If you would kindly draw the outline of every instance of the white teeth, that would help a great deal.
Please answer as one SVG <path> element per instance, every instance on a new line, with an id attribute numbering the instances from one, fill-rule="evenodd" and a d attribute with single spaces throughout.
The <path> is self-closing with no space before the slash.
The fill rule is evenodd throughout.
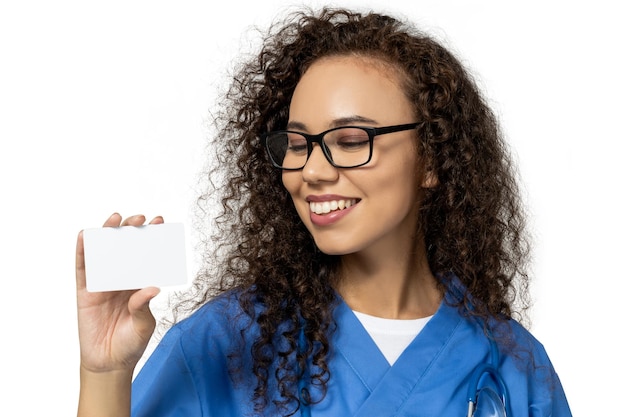
<path id="1" fill-rule="evenodd" d="M 350 207 L 356 203 L 356 199 L 350 199 L 346 200 L 336 200 L 320 202 L 310 202 L 310 210 L 317 214 L 326 214 L 336 210 L 342 210 Z"/>

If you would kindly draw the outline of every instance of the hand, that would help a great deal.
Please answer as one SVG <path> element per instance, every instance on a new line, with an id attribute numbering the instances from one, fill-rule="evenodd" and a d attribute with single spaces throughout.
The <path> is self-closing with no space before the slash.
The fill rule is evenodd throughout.
<path id="1" fill-rule="evenodd" d="M 78 234 L 76 253 L 76 274 L 78 322 L 81 358 L 81 366 L 84 370 L 96 373 L 114 371 L 132 371 L 144 352 L 155 327 L 155 320 L 149 308 L 149 303 L 159 292 L 158 288 L 150 287 L 138 290 L 102 292 L 87 292 L 86 285 L 83 238 L 82 231 Z M 121 216 L 115 213 L 104 223 L 104 227 L 131 226 L 139 226 L 145 223 L 145 217 L 141 215 L 133 216 L 122 221 Z M 164 223 L 162 217 L 156 217 L 149 224 L 156 224 Z"/>

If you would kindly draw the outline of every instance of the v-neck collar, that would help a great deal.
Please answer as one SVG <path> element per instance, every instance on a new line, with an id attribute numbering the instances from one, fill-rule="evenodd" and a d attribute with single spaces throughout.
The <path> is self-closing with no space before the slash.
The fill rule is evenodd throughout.
<path id="1" fill-rule="evenodd" d="M 358 377 L 371 393 L 354 417 L 394 415 L 394 411 L 400 410 L 410 395 L 421 383 L 425 375 L 444 349 L 462 320 L 455 308 L 442 301 L 436 313 L 400 356 L 393 366 L 389 364 L 361 323 L 346 303 L 341 299 L 335 311 L 335 317 L 338 327 L 335 337 L 335 345 L 337 353 L 343 356 Z"/>

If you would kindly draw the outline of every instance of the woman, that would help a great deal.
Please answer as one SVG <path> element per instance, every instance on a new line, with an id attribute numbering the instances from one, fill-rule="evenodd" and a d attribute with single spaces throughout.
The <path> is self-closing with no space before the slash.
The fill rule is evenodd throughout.
<path id="1" fill-rule="evenodd" d="M 196 281 L 194 295 L 179 306 L 194 312 L 169 330 L 132 385 L 132 416 L 161 416 L 317 415 L 326 416 L 440 416 L 499 412 L 514 416 L 566 416 L 571 415 L 560 382 L 542 346 L 512 317 L 525 311 L 527 282 L 524 221 L 511 164 L 494 118 L 466 71 L 452 55 L 433 40 L 398 20 L 374 13 L 362 15 L 343 10 L 323 10 L 318 13 L 298 13 L 269 33 L 258 57 L 240 68 L 227 95 L 219 134 L 213 142 L 219 166 L 216 174 L 227 174 L 214 258 Z M 81 346 L 81 389 L 78 415 L 129 415 L 131 406 L 131 377 L 156 324 L 147 304 L 159 291 L 151 287 L 134 292 L 85 293 L 82 238 L 79 234 L 77 250 L 78 309 Z M 143 215 L 123 220 L 115 213 L 104 226 L 143 225 Z"/>

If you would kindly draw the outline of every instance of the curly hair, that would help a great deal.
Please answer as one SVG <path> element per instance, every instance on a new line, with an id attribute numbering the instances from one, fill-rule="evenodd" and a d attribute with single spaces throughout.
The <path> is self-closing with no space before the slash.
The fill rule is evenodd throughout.
<path id="1" fill-rule="evenodd" d="M 417 128 L 418 150 L 438 185 L 425 191 L 419 219 L 426 243 L 428 262 L 444 292 L 453 273 L 467 289 L 457 306 L 468 315 L 505 320 L 527 309 L 527 273 L 528 243 L 524 230 L 524 216 L 512 161 L 495 118 L 464 66 L 440 43 L 401 20 L 384 15 L 325 8 L 316 12 L 308 10 L 290 14 L 284 22 L 274 24 L 264 36 L 261 53 L 237 67 L 231 85 L 222 99 L 221 112 L 215 115 L 217 133 L 210 144 L 216 164 L 209 172 L 210 185 L 199 201 L 208 202 L 220 191 L 222 207 L 204 252 L 204 267 L 195 281 L 192 300 L 180 303 L 181 310 L 193 310 L 222 291 L 241 289 L 240 304 L 260 328 L 260 335 L 252 347 L 253 370 L 257 383 L 253 399 L 259 412 L 270 402 L 297 411 L 301 401 L 317 401 L 297 391 L 296 385 L 306 374 L 307 384 L 320 387 L 323 395 L 329 377 L 329 338 L 333 328 L 332 314 L 336 297 L 332 284 L 337 279 L 339 258 L 321 253 L 300 219 L 281 180 L 281 171 L 271 166 L 260 140 L 261 133 L 285 128 L 292 94 L 304 72 L 318 59 L 330 56 L 353 55 L 378 59 L 403 73 L 405 91 L 422 122 Z M 276 386 L 279 396 L 270 392 L 269 385 Z M 298 340 L 302 331 L 305 339 L 304 348 Z M 254 305 L 263 305 L 261 312 L 255 312 Z M 205 219 L 199 228 L 208 229 Z"/>

